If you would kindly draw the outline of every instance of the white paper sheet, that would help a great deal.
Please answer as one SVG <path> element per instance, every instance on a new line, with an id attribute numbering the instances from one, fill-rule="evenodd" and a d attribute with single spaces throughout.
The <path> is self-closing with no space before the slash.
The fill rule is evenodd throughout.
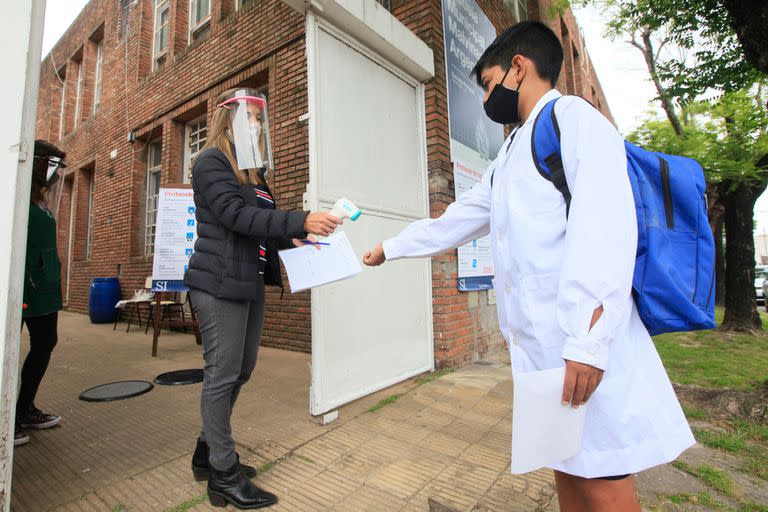
<path id="1" fill-rule="evenodd" d="M 576 455 L 581 451 L 581 444 L 587 405 L 582 406 L 577 409 L 561 404 L 561 400 L 565 367 L 548 370 L 518 374 L 514 378 L 513 424 L 512 441 L 511 472 L 515 474 L 526 473 L 561 461 Z"/>
<path id="2" fill-rule="evenodd" d="M 287 272 L 291 291 L 293 293 L 348 278 L 362 271 L 362 268 L 355 254 L 345 233 L 341 231 L 322 241 L 331 245 L 321 245 L 319 251 L 312 245 L 282 251 L 278 252 Z"/>

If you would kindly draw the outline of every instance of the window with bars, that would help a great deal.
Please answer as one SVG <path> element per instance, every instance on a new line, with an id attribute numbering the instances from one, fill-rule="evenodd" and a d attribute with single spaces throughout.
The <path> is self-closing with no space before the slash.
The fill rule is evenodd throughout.
<path id="1" fill-rule="evenodd" d="M 170 0 L 155 0 L 154 21 L 153 56 L 153 69 L 159 69 L 166 63 L 169 36 Z"/>
<path id="2" fill-rule="evenodd" d="M 527 0 L 504 0 L 504 4 L 513 16 L 516 22 L 521 22 L 527 19 Z"/>
<path id="3" fill-rule="evenodd" d="M 206 25 L 210 19 L 211 15 L 211 0 L 190 0 L 189 8 L 190 18 L 189 22 L 190 42 L 194 40 L 194 33 Z"/>
<path id="4" fill-rule="evenodd" d="M 64 71 L 63 74 L 64 75 L 61 92 L 61 97 L 59 117 L 59 139 L 64 137 L 65 120 L 66 108 L 67 86 L 66 81 L 66 71 Z"/>
<path id="5" fill-rule="evenodd" d="M 526 0 L 517 0 L 516 3 L 517 4 L 516 11 L 516 18 L 518 22 L 521 22 L 527 20 L 527 4 Z"/>
<path id="6" fill-rule="evenodd" d="M 93 216 L 94 188 L 95 171 L 91 171 L 89 178 L 88 203 L 87 231 L 86 235 L 85 258 L 90 259 L 91 254 L 92 238 Z"/>
<path id="7" fill-rule="evenodd" d="M 147 164 L 145 214 L 144 254 L 150 256 L 154 254 L 154 248 L 157 214 L 162 166 L 162 146 L 160 142 L 153 142 L 148 145 Z"/>
<path id="8" fill-rule="evenodd" d="M 73 129 L 77 128 L 80 115 L 81 105 L 81 95 L 83 88 L 84 72 L 84 68 L 82 60 L 78 65 L 78 74 L 76 86 L 75 110 L 74 115 L 73 125 Z"/>
<path id="9" fill-rule="evenodd" d="M 94 94 L 92 112 L 95 114 L 98 109 L 100 102 L 102 85 L 103 65 L 103 42 L 100 41 L 97 45 L 96 50 L 95 80 L 94 85 Z"/>
<path id="10" fill-rule="evenodd" d="M 205 115 L 186 125 L 185 132 L 184 161 L 183 183 L 191 183 L 191 168 L 193 160 L 203 148 L 207 139 L 207 121 Z"/>

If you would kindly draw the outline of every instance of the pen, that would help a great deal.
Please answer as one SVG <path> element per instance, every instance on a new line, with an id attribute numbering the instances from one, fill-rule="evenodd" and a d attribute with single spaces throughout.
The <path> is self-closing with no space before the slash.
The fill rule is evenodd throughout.
<path id="1" fill-rule="evenodd" d="M 330 246 L 331 244 L 323 242 L 314 242 L 307 240 L 302 240 L 302 243 L 305 244 L 315 245 Z"/>

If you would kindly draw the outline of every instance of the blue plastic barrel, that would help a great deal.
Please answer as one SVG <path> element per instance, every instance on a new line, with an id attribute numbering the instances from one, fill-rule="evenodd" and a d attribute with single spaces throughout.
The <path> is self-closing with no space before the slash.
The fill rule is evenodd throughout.
<path id="1" fill-rule="evenodd" d="M 119 311 L 114 305 L 120 300 L 120 287 L 118 278 L 114 277 L 103 278 L 97 277 L 92 280 L 89 296 L 89 316 L 92 323 L 110 323 L 115 321 Z"/>

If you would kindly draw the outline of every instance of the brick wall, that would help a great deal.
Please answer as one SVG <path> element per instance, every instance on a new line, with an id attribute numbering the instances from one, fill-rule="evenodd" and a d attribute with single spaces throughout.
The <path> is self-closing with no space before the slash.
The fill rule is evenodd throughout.
<path id="1" fill-rule="evenodd" d="M 68 152 L 70 176 L 64 182 L 59 211 L 59 250 L 65 270 L 71 264 L 67 307 L 75 311 L 87 311 L 89 285 L 93 277 L 118 276 L 125 297 L 134 293 L 151 273 L 152 259 L 144 255 L 145 209 L 148 149 L 153 142 L 162 142 L 162 186 L 183 181 L 185 124 L 203 114 L 210 120 L 217 94 L 228 88 L 242 85 L 263 89 L 270 99 L 270 130 L 276 170 L 271 184 L 280 208 L 300 209 L 308 178 L 308 126 L 297 119 L 307 111 L 307 84 L 303 18 L 278 0 L 252 0 L 236 12 L 233 0 L 213 0 L 210 22 L 189 41 L 187 1 L 170 1 L 168 51 L 161 70 L 153 66 L 153 0 L 128 1 L 92 0 L 42 64 L 36 136 L 53 141 Z M 488 306 L 485 292 L 458 293 L 455 252 L 432 260 L 435 354 L 439 366 L 457 366 L 501 349 L 503 342 L 498 331 L 494 306 Z M 441 0 L 392 0 L 392 13 L 434 50 L 436 77 L 426 84 L 426 107 L 430 216 L 439 216 L 454 199 L 453 178 L 449 149 Z M 311 342 L 309 293 L 287 294 L 281 299 L 279 290 L 269 290 L 263 344 L 308 352 Z M 478 0 L 499 31 L 515 21 L 500 0 Z M 574 88 L 595 89 L 597 99 L 606 105 L 595 75 L 578 70 L 568 72 Z M 96 112 L 92 110 L 98 43 L 103 47 L 103 72 L 101 100 Z M 88 229 L 88 191 L 92 181 L 94 197 L 91 218 L 91 252 L 86 255 L 85 246 Z M 78 67 L 84 70 L 77 129 L 74 122 Z M 529 15 L 535 19 L 546 7 L 530 0 Z M 562 17 L 571 34 L 579 34 L 571 15 Z M 70 218 L 73 219 L 72 258 L 68 260 Z M 63 88 L 66 92 L 63 123 L 60 117 Z M 572 38 L 583 57 L 579 37 Z M 555 19 L 556 32 L 560 34 L 560 21 Z"/>
<path id="2" fill-rule="evenodd" d="M 557 89 L 564 94 L 575 94 L 588 100 L 613 122 L 613 119 L 606 100 L 582 37 L 580 29 L 571 11 L 566 9 L 560 16 L 553 7 L 553 0 L 528 0 L 528 7 L 529 18 L 541 21 L 548 25 L 560 38 L 564 49 L 564 57 L 563 68 L 557 84 Z"/>
<path id="3" fill-rule="evenodd" d="M 162 70 L 152 71 L 153 2 L 144 0 L 123 10 L 109 0 L 92 0 L 42 64 L 37 136 L 51 140 L 68 152 L 70 176 L 66 179 L 58 214 L 60 250 L 65 282 L 67 276 L 70 214 L 73 218 L 72 256 L 67 306 L 74 311 L 87 311 L 90 280 L 97 276 L 119 276 L 124 297 L 143 287 L 146 277 L 151 274 L 151 258 L 144 256 L 144 244 L 147 150 L 150 142 L 162 141 L 162 185 L 182 182 L 184 129 L 186 123 L 202 114 L 211 117 L 215 97 L 226 88 L 245 85 L 264 88 L 270 99 L 275 163 L 281 171 L 275 176 L 274 190 L 281 208 L 299 208 L 308 173 L 307 126 L 298 124 L 298 117 L 307 110 L 305 52 L 303 37 L 303 18 L 277 0 L 254 0 L 234 12 L 234 2 L 213 2 L 210 26 L 199 39 L 188 45 L 187 2 L 171 2 L 167 61 Z M 310 343 L 309 294 L 286 295 L 281 302 L 274 291 L 270 292 L 264 342 L 307 351 Z M 103 44 L 103 72 L 101 100 L 95 115 L 93 109 L 97 45 Z M 88 195 L 91 178 L 94 184 L 91 254 L 87 258 L 85 248 L 88 229 Z M 83 65 L 84 72 L 77 127 L 74 123 L 78 66 Z M 59 137 L 62 83 L 53 71 L 57 69 L 66 83 L 63 136 Z M 132 131 L 137 138 L 131 145 L 126 138 Z M 270 23 L 261 22 L 265 12 L 270 13 Z"/>

